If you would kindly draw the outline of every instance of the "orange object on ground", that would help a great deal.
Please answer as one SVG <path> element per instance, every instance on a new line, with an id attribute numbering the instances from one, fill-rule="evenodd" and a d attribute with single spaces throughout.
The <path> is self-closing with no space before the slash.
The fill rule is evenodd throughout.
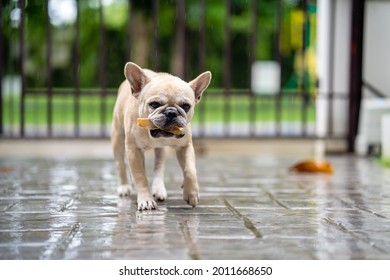
<path id="1" fill-rule="evenodd" d="M 306 161 L 300 162 L 294 165 L 289 169 L 292 171 L 300 172 L 303 173 L 324 173 L 333 174 L 333 167 L 329 162 L 325 161 L 316 161 L 312 160 L 314 161 Z"/>

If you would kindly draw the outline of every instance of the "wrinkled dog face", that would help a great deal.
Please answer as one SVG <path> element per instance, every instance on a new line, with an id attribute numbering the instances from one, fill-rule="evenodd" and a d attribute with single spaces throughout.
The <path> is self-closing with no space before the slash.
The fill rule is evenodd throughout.
<path id="1" fill-rule="evenodd" d="M 156 73 L 146 69 L 142 69 L 138 66 L 132 63 L 127 63 L 125 67 L 125 75 L 131 86 L 133 96 L 137 98 L 139 107 L 138 117 L 147 118 L 159 129 L 150 130 L 149 133 L 152 138 L 165 137 L 173 137 L 180 138 L 184 136 L 186 132 L 186 127 L 192 118 L 194 111 L 194 106 L 199 102 L 204 91 L 209 85 L 211 78 L 211 73 L 207 71 L 201 74 L 196 78 L 188 83 L 179 78 L 166 73 Z M 174 127 L 178 127 L 183 128 L 183 134 L 177 135 L 164 130 Z"/>
<path id="2" fill-rule="evenodd" d="M 155 126 L 161 129 L 161 130 L 151 130 L 150 135 L 155 138 L 158 137 L 171 137 L 175 135 L 162 130 L 165 129 L 174 126 L 185 128 L 192 118 L 193 112 L 193 108 L 195 104 L 195 97 L 192 89 L 189 84 L 176 77 L 165 74 L 161 74 L 151 78 L 149 83 L 145 86 L 140 96 L 140 115 L 149 118 Z M 185 135 L 178 135 L 175 137 L 182 137 Z"/>

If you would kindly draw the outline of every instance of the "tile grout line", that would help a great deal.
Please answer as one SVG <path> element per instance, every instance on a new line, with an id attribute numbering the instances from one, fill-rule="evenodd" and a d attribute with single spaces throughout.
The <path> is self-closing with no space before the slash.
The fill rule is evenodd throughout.
<path id="1" fill-rule="evenodd" d="M 64 233 L 53 246 L 52 246 L 42 254 L 41 259 L 50 259 L 56 251 L 60 252 L 64 252 L 72 241 L 75 236 L 80 232 L 81 227 L 81 223 L 79 222 L 75 222 L 69 231 Z"/>
<path id="2" fill-rule="evenodd" d="M 12 208 L 18 204 L 20 203 L 18 202 L 15 202 L 11 203 L 5 206 L 0 212 L 7 212 L 12 209 Z"/>
<path id="3" fill-rule="evenodd" d="M 228 200 L 224 199 L 223 200 L 223 201 L 227 208 L 235 215 L 242 219 L 244 223 L 244 225 L 248 230 L 252 232 L 256 238 L 262 238 L 263 236 L 260 231 L 256 228 L 252 221 L 247 217 L 239 212 L 235 207 L 230 204 Z"/>
<path id="4" fill-rule="evenodd" d="M 63 212 L 67 210 L 71 207 L 72 207 L 75 202 L 75 201 L 79 200 L 80 196 L 80 194 L 79 193 L 75 193 L 77 194 L 71 196 L 66 202 L 61 205 L 57 211 L 59 212 Z"/>
<path id="5" fill-rule="evenodd" d="M 349 207 L 354 208 L 358 210 L 360 210 L 367 213 L 374 215 L 377 217 L 387 219 L 389 218 L 385 216 L 377 213 L 376 212 L 365 207 L 360 206 L 349 202 L 342 199 L 338 197 L 333 194 L 331 194 L 332 197 L 338 200 L 343 204 Z"/>
<path id="6" fill-rule="evenodd" d="M 273 194 L 268 191 L 266 191 L 266 193 L 272 201 L 281 207 L 285 209 L 292 209 L 286 205 L 276 198 Z"/>
<path id="7" fill-rule="evenodd" d="M 336 221 L 331 218 L 321 218 L 321 220 L 325 223 L 334 227 L 344 233 L 348 234 L 358 241 L 361 241 L 367 244 L 377 250 L 383 253 L 388 253 L 388 251 L 381 248 L 376 245 L 370 238 L 359 235 L 347 228 L 341 223 L 337 223 Z"/>

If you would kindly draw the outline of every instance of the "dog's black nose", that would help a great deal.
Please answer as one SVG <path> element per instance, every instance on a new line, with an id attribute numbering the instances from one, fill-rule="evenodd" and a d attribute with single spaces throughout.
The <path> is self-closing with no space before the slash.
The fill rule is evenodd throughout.
<path id="1" fill-rule="evenodd" d="M 172 107 L 168 107 L 165 111 L 165 116 L 170 119 L 172 119 L 178 116 L 178 112 L 176 108 Z"/>

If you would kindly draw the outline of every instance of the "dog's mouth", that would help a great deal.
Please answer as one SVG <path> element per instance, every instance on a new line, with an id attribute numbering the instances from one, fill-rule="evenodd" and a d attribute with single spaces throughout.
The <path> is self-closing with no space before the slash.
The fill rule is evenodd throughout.
<path id="1" fill-rule="evenodd" d="M 178 139 L 179 139 L 185 136 L 185 134 L 176 134 L 166 131 L 165 131 L 161 129 L 151 129 L 153 130 L 149 130 L 150 134 L 153 138 L 158 138 L 162 137 L 165 138 L 170 138 L 174 137 Z"/>

